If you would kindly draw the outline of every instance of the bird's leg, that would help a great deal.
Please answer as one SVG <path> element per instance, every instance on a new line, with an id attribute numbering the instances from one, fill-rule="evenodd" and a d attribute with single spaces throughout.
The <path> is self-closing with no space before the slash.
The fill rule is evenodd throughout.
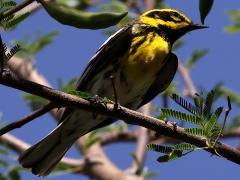
<path id="1" fill-rule="evenodd" d="M 114 99 L 115 103 L 114 104 L 114 109 L 118 109 L 119 106 L 117 93 L 115 84 L 114 80 L 114 76 L 112 74 L 109 78 L 111 79 L 112 87 L 113 87 Z"/>

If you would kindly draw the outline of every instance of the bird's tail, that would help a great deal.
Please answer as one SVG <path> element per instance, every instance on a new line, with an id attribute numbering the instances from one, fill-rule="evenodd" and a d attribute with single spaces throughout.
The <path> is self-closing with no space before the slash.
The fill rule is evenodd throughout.
<path id="1" fill-rule="evenodd" d="M 73 139 L 69 141 L 61 141 L 62 137 L 61 136 L 62 128 L 63 128 L 62 124 L 59 124 L 57 128 L 54 130 L 52 132 L 39 142 L 28 149 L 19 157 L 19 161 L 22 165 L 23 167 L 28 168 L 32 168 L 32 172 L 37 175 L 40 176 L 45 176 L 49 174 L 61 159 L 67 151 L 72 145 L 75 141 L 77 139 Z"/>

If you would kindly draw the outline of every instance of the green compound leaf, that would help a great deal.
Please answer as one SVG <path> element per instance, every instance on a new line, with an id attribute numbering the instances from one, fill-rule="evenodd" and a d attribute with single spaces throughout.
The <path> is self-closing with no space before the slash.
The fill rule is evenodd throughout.
<path id="1" fill-rule="evenodd" d="M 52 43 L 55 36 L 59 34 L 58 31 L 53 31 L 46 34 L 42 35 L 38 33 L 36 34 L 36 38 L 30 41 L 30 39 L 28 38 L 23 39 L 25 40 L 19 41 L 15 41 L 14 43 L 20 44 L 21 50 L 18 54 L 19 56 L 23 56 L 28 55 L 33 56 L 37 54 L 37 53 L 41 51 L 45 48 L 50 44 Z"/>
<path id="2" fill-rule="evenodd" d="M 214 113 L 206 124 L 205 127 L 205 131 L 207 134 L 211 134 L 211 133 L 217 122 L 217 117 Z"/>
<path id="3" fill-rule="evenodd" d="M 188 133 L 194 135 L 205 137 L 206 137 L 206 134 L 204 130 L 199 128 L 185 128 L 184 130 Z"/>
<path id="4" fill-rule="evenodd" d="M 7 1 L 3 2 L 2 0 L 0 2 L 0 10 L 2 11 L 3 8 L 9 8 L 16 5 L 18 4 L 14 1 Z"/>
<path id="5" fill-rule="evenodd" d="M 115 25 L 122 19 L 127 15 L 127 12 L 120 13 L 106 12 L 98 12 L 100 13 L 92 12 L 86 12 L 78 10 L 74 8 L 61 5 L 57 4 L 53 2 L 46 2 L 42 0 L 38 0 L 43 6 L 50 16 L 60 23 L 66 25 L 72 26 L 77 28 L 86 29 L 101 29 L 109 27 Z"/>
<path id="6" fill-rule="evenodd" d="M 154 144 L 148 144 L 147 147 L 148 150 L 154 151 L 162 153 L 167 154 L 171 153 L 173 151 L 173 147 L 165 146 L 158 145 Z"/>
<path id="7" fill-rule="evenodd" d="M 205 102 L 204 111 L 203 110 L 205 117 L 209 117 L 211 114 L 212 105 L 214 100 L 215 93 L 212 89 L 212 91 L 210 91 L 207 95 Z"/>
<path id="8" fill-rule="evenodd" d="M 174 150 L 185 151 L 191 151 L 196 150 L 196 146 L 186 143 L 180 143 L 182 144 L 177 144 L 174 146 Z"/>
<path id="9" fill-rule="evenodd" d="M 20 176 L 18 167 L 13 167 L 8 170 L 8 175 L 9 179 L 14 180 L 21 180 L 21 177 Z"/>
<path id="10" fill-rule="evenodd" d="M 215 111 L 214 113 L 217 118 L 217 120 L 220 116 L 223 110 L 223 107 L 218 107 Z"/>
<path id="11" fill-rule="evenodd" d="M 236 24 L 231 26 L 230 26 L 225 29 L 228 33 L 236 33 L 240 32 L 240 24 Z"/>
<path id="12" fill-rule="evenodd" d="M 232 10 L 228 11 L 228 13 L 230 17 L 232 22 L 233 22 L 233 25 L 230 26 L 225 29 L 227 32 L 231 33 L 235 33 L 240 32 L 240 11 L 239 9 L 237 10 Z"/>
<path id="13" fill-rule="evenodd" d="M 214 127 L 211 133 L 211 137 L 210 138 L 212 141 L 216 139 L 218 137 L 219 137 L 220 132 L 221 134 L 221 129 L 217 127 Z"/>
<path id="14" fill-rule="evenodd" d="M 197 124 L 197 125 L 201 124 L 201 119 L 196 116 L 188 114 L 178 111 L 170 109 L 161 109 L 162 113 L 164 117 L 172 117 L 178 119 L 182 121 L 185 121 L 190 123 Z"/>
<path id="15" fill-rule="evenodd" d="M 182 152 L 180 151 L 172 151 L 171 153 L 167 155 L 161 156 L 156 160 L 161 163 L 163 162 L 167 162 L 175 160 L 181 157 L 182 156 Z"/>
<path id="16" fill-rule="evenodd" d="M 190 103 L 181 97 L 176 94 L 173 94 L 172 97 L 173 100 L 182 107 L 186 110 L 195 115 L 198 115 L 199 114 L 195 106 Z"/>
<path id="17" fill-rule="evenodd" d="M 199 12 L 200 10 L 201 23 L 204 24 L 205 19 L 209 13 L 212 7 L 214 0 L 199 0 Z"/>
<path id="18" fill-rule="evenodd" d="M 30 14 L 31 13 L 26 13 L 19 16 L 15 17 L 14 17 L 10 20 L 7 22 L 6 23 L 4 28 L 7 29 L 13 28 L 26 19 Z"/>

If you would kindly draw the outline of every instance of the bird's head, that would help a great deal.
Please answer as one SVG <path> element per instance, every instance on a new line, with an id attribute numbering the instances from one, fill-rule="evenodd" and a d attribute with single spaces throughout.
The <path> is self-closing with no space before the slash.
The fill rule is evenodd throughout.
<path id="1" fill-rule="evenodd" d="M 193 30 L 205 28 L 207 27 L 199 24 L 195 24 L 186 16 L 182 13 L 176 10 L 172 9 L 155 9 L 146 12 L 141 15 L 138 19 L 138 20 L 141 24 L 145 24 L 152 27 L 159 29 L 159 31 L 164 31 L 168 37 L 172 45 L 179 37 L 180 37 L 186 33 Z"/>

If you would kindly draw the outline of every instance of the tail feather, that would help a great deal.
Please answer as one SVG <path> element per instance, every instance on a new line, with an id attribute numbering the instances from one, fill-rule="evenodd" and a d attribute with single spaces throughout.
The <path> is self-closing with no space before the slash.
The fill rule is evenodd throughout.
<path id="1" fill-rule="evenodd" d="M 28 168 L 32 168 L 32 172 L 35 174 L 40 176 L 44 176 L 48 175 L 61 159 L 70 147 L 71 147 L 75 140 L 69 141 L 61 141 L 61 132 L 62 128 L 61 123 L 58 127 L 43 139 L 39 142 L 31 147 L 27 150 L 19 157 L 19 161 L 22 165 L 23 167 Z"/>

